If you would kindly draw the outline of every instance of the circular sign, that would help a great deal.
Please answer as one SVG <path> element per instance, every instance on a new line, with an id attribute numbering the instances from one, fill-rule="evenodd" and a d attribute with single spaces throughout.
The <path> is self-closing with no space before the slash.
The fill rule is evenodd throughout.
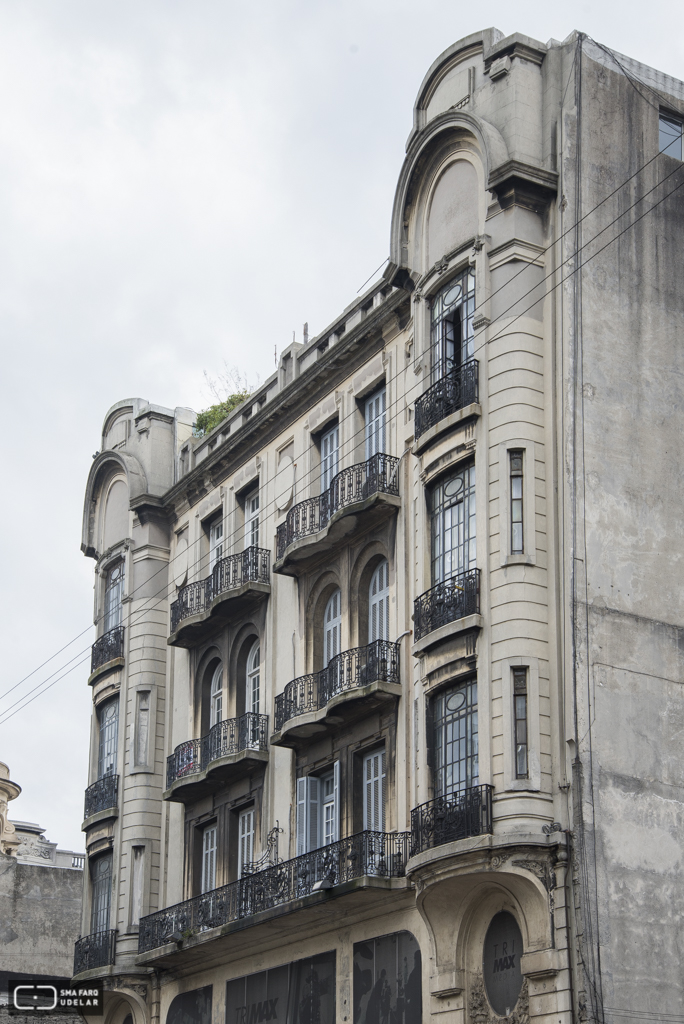
<path id="1" fill-rule="evenodd" d="M 485 990 L 490 1004 L 495 1013 L 501 1016 L 508 1016 L 513 1010 L 520 994 L 523 980 L 520 964 L 520 958 L 523 952 L 522 936 L 516 919 L 508 912 L 502 911 L 495 915 L 490 924 L 485 938 L 483 952 L 483 975 Z"/>

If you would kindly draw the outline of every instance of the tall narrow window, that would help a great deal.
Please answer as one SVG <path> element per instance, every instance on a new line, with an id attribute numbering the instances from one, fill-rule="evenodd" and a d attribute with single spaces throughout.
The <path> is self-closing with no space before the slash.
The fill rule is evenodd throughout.
<path id="1" fill-rule="evenodd" d="M 209 537 L 210 541 L 210 564 L 209 568 L 211 572 L 219 561 L 223 558 L 224 550 L 224 528 L 223 519 L 219 518 L 212 523 L 210 527 Z"/>
<path id="2" fill-rule="evenodd" d="M 258 490 L 249 495 L 245 500 L 245 549 L 259 546 L 259 494 Z"/>
<path id="3" fill-rule="evenodd" d="M 432 566 L 432 583 L 436 584 L 451 578 L 460 572 L 476 567 L 476 513 L 475 490 L 475 466 L 471 464 L 437 483 L 431 494 Z"/>
<path id="4" fill-rule="evenodd" d="M 307 776 L 297 780 L 297 855 L 308 852 L 337 841 L 339 837 L 339 821 L 340 813 L 339 796 L 340 764 L 336 761 L 332 770 L 320 776 Z"/>
<path id="5" fill-rule="evenodd" d="M 210 699 L 210 729 L 222 721 L 223 672 L 223 668 L 220 662 L 216 668 L 212 677 Z"/>
<path id="6" fill-rule="evenodd" d="M 247 662 L 247 687 L 245 707 L 247 712 L 259 714 L 260 706 L 260 642 L 257 640 L 253 645 L 250 651 Z"/>
<path id="7" fill-rule="evenodd" d="M 371 579 L 369 591 L 369 626 L 368 633 L 369 643 L 378 640 L 389 640 L 389 569 L 387 560 L 383 559 L 376 568 Z"/>
<path id="8" fill-rule="evenodd" d="M 122 606 L 124 579 L 124 563 L 122 559 L 107 571 L 105 585 L 104 620 L 104 633 L 109 632 L 122 624 Z"/>
<path id="9" fill-rule="evenodd" d="M 509 455 L 510 489 L 511 554 L 520 554 L 524 553 L 523 528 L 523 450 L 510 450 Z"/>
<path id="10" fill-rule="evenodd" d="M 202 858 L 201 889 L 202 893 L 209 892 L 216 888 L 216 864 L 217 842 L 217 829 L 215 824 L 207 827 L 203 830 L 202 837 Z"/>
<path id="11" fill-rule="evenodd" d="M 435 796 L 448 797 L 463 792 L 467 789 L 478 784 L 478 737 L 477 682 L 473 679 L 463 684 L 447 689 L 435 698 L 433 713 L 434 742 Z"/>
<path id="12" fill-rule="evenodd" d="M 339 427 L 337 424 L 321 436 L 321 493 L 324 493 L 330 486 L 332 480 L 338 471 L 339 437 Z"/>
<path id="13" fill-rule="evenodd" d="M 473 318 L 475 306 L 475 277 L 472 271 L 468 270 L 449 282 L 431 302 L 431 312 L 432 383 L 435 383 L 460 367 L 463 363 L 472 358 L 474 345 Z"/>
<path id="14" fill-rule="evenodd" d="M 385 753 L 384 749 L 365 756 L 363 760 L 364 812 L 364 830 L 385 832 Z"/>
<path id="15" fill-rule="evenodd" d="M 680 160 L 682 159 L 682 135 L 684 124 L 681 120 L 661 114 L 659 120 L 659 151 Z"/>
<path id="16" fill-rule="evenodd" d="M 116 774 L 117 760 L 119 699 L 116 697 L 102 705 L 99 711 L 99 739 L 98 762 L 98 779 L 102 778 L 107 775 Z"/>
<path id="17" fill-rule="evenodd" d="M 338 588 L 331 596 L 327 603 L 324 618 L 324 668 L 341 650 L 341 592 Z"/>
<path id="18" fill-rule="evenodd" d="M 95 860 L 91 862 L 91 891 L 92 895 L 91 910 L 91 933 L 97 933 L 109 930 L 110 926 L 110 916 L 113 860 L 111 851 L 102 855 Z"/>
<path id="19" fill-rule="evenodd" d="M 365 456 L 367 460 L 379 452 L 386 453 L 386 387 L 381 389 L 365 401 Z"/>
<path id="20" fill-rule="evenodd" d="M 142 914 L 144 869 L 144 846 L 133 846 L 131 852 L 132 857 L 131 870 L 131 925 L 138 925 Z"/>
<path id="21" fill-rule="evenodd" d="M 252 808 L 240 812 L 238 819 L 239 847 L 238 852 L 238 877 L 242 878 L 244 874 L 248 873 L 254 860 L 254 848 L 255 814 L 254 809 Z"/>
<path id="22" fill-rule="evenodd" d="M 527 668 L 513 668 L 514 705 L 514 729 L 516 778 L 521 779 L 528 778 L 529 771 L 528 764 L 528 730 L 527 717 L 528 713 L 527 700 Z"/>
<path id="23" fill-rule="evenodd" d="M 136 765 L 147 765 L 149 756 L 149 728 L 150 706 L 150 691 L 139 691 L 137 697 L 136 735 L 135 762 Z"/>

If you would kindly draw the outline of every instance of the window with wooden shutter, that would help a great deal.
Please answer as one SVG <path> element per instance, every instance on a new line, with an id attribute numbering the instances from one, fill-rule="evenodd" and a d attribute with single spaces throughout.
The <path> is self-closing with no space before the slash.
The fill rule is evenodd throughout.
<path id="1" fill-rule="evenodd" d="M 238 878 L 243 877 L 245 870 L 249 870 L 254 859 L 254 837 L 255 815 L 254 808 L 240 812 L 238 820 L 239 846 L 238 861 Z"/>
<path id="2" fill-rule="evenodd" d="M 218 518 L 210 525 L 210 563 L 209 568 L 211 573 L 217 563 L 223 558 L 224 550 L 224 533 L 223 518 Z"/>
<path id="3" fill-rule="evenodd" d="M 325 492 L 330 486 L 332 480 L 338 471 L 339 443 L 339 427 L 337 424 L 321 436 L 321 493 Z"/>
<path id="4" fill-rule="evenodd" d="M 365 425 L 366 459 L 370 459 L 375 454 L 386 451 L 386 390 L 384 387 L 365 401 Z"/>
<path id="5" fill-rule="evenodd" d="M 383 559 L 376 568 L 371 579 L 369 590 L 369 643 L 380 639 L 389 640 L 389 569 L 387 560 Z"/>
<path id="6" fill-rule="evenodd" d="M 364 796 L 364 830 L 385 832 L 385 752 L 384 748 L 365 756 L 363 762 Z"/>
<path id="7" fill-rule="evenodd" d="M 331 596 L 327 603 L 324 618 L 324 668 L 340 652 L 341 632 L 341 593 L 338 588 Z"/>
<path id="8" fill-rule="evenodd" d="M 245 530 L 244 545 L 245 549 L 252 547 L 258 547 L 259 543 L 259 494 L 258 490 L 247 497 L 245 501 Z"/>
<path id="9" fill-rule="evenodd" d="M 202 862 L 201 889 L 202 893 L 209 892 L 216 888 L 216 863 L 217 841 L 217 829 L 215 824 L 204 828 L 202 835 Z"/>

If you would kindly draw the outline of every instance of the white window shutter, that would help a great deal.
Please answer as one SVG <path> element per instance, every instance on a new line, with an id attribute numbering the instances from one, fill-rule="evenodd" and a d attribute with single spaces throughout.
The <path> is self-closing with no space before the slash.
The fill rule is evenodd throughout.
<path id="1" fill-rule="evenodd" d="M 385 832 L 385 753 L 382 749 L 364 757 L 364 829 L 379 832 Z"/>
<path id="2" fill-rule="evenodd" d="M 297 839 L 296 850 L 297 856 L 301 855 L 307 852 L 306 843 L 307 832 L 308 790 L 307 782 L 309 780 L 306 777 L 297 779 L 297 804 L 296 813 L 297 817 L 296 826 L 296 833 Z"/>
<path id="3" fill-rule="evenodd" d="M 379 452 L 384 452 L 386 439 L 385 434 L 386 388 L 367 399 L 365 405 L 366 437 L 366 460 L 370 458 Z"/>
<path id="4" fill-rule="evenodd" d="M 340 813 L 341 809 L 340 804 L 340 762 L 339 760 L 334 763 L 333 769 L 334 773 L 333 779 L 334 807 L 334 830 L 333 841 L 336 842 L 340 839 Z"/>
<path id="5" fill-rule="evenodd" d="M 340 652 L 341 636 L 341 594 L 338 589 L 331 596 L 327 604 L 324 619 L 324 668 Z"/>
<path id="6" fill-rule="evenodd" d="M 389 574 L 387 561 L 383 560 L 376 568 L 372 577 L 369 589 L 369 643 L 379 639 L 389 640 Z"/>
<path id="7" fill-rule="evenodd" d="M 308 784 L 308 830 L 308 851 L 317 850 L 320 844 L 319 827 L 319 819 L 320 815 L 319 806 L 319 792 L 320 788 L 318 778 L 309 776 L 306 780 Z"/>
<path id="8" fill-rule="evenodd" d="M 252 863 L 254 859 L 253 853 L 254 847 L 254 821 L 255 813 L 253 809 L 241 812 L 239 819 L 239 877 L 243 876 L 244 869 Z"/>

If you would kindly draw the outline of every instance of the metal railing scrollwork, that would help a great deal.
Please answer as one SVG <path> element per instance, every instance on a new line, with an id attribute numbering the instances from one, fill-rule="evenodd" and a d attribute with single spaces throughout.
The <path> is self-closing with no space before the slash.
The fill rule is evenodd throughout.
<path id="1" fill-rule="evenodd" d="M 118 626 L 103 635 L 92 645 L 91 658 L 91 673 L 95 671 L 103 665 L 110 661 L 124 656 L 124 635 L 125 627 Z"/>
<path id="2" fill-rule="evenodd" d="M 457 574 L 444 581 L 437 584 L 414 601 L 414 634 L 416 642 L 441 626 L 472 614 L 478 614 L 480 610 L 480 570 L 473 568 Z"/>
<path id="3" fill-rule="evenodd" d="M 203 580 L 187 584 L 179 590 L 177 600 L 171 604 L 171 633 L 175 632 L 181 622 L 190 616 L 207 611 L 215 598 L 250 582 L 268 584 L 270 580 L 270 560 L 271 554 L 269 550 L 252 546 L 243 551 L 218 560 L 210 576 Z"/>
<path id="4" fill-rule="evenodd" d="M 167 789 L 177 780 L 202 771 L 213 761 L 225 756 L 249 749 L 266 751 L 268 742 L 268 716 L 249 712 L 238 718 L 224 720 L 218 723 L 202 738 L 187 741 L 179 745 L 167 759 Z"/>
<path id="5" fill-rule="evenodd" d="M 477 360 L 470 359 L 444 376 L 419 397 L 415 403 L 415 438 L 417 439 L 426 431 L 448 415 L 473 403 L 477 403 L 479 399 L 479 365 Z"/>
<path id="6" fill-rule="evenodd" d="M 116 930 L 106 930 L 77 939 L 75 944 L 74 957 L 74 975 L 93 969 L 114 964 L 115 960 L 116 938 Z"/>
<path id="7" fill-rule="evenodd" d="M 362 501 L 376 493 L 399 495 L 398 466 L 400 459 L 381 453 L 377 453 L 369 459 L 341 471 L 333 478 L 329 487 L 321 496 L 306 499 L 296 505 L 288 512 L 286 521 L 277 527 L 277 559 L 281 558 L 289 545 L 295 541 L 318 532 L 325 528 L 334 514 L 349 505 Z"/>
<path id="8" fill-rule="evenodd" d="M 383 640 L 377 640 L 366 646 L 343 652 L 332 659 L 327 667 L 315 673 L 299 677 L 287 684 L 282 694 L 277 695 L 275 701 L 275 728 L 278 732 L 288 720 L 308 712 L 322 709 L 336 695 L 365 685 L 373 681 L 399 682 L 399 644 Z"/>
<path id="9" fill-rule="evenodd" d="M 104 810 L 117 807 L 118 801 L 118 790 L 119 776 L 114 774 L 107 774 L 88 787 L 85 792 L 84 813 L 84 819 L 88 819 L 92 815 Z"/>
<path id="10" fill-rule="evenodd" d="M 486 834 L 492 832 L 492 799 L 493 785 L 480 785 L 446 796 L 435 798 L 413 809 L 411 813 L 411 856 L 455 840 Z"/>
<path id="11" fill-rule="evenodd" d="M 278 863 L 214 890 L 142 918 L 139 929 L 139 953 L 144 953 L 171 941 L 246 918 L 280 905 L 364 876 L 391 877 L 403 876 L 409 851 L 410 832 L 390 833 L 365 831 L 292 859 Z"/>

